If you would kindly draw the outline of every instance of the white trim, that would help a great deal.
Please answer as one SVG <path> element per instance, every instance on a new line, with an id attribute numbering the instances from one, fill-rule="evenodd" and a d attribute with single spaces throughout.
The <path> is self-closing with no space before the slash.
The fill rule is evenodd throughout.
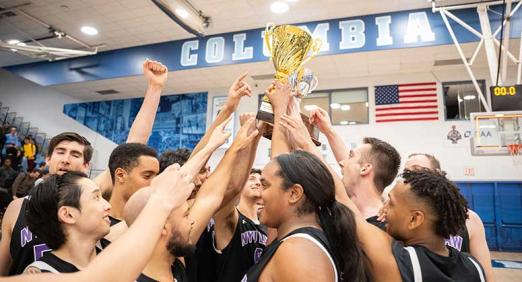
<path id="1" fill-rule="evenodd" d="M 486 281 L 484 277 L 484 274 L 481 267 L 480 266 L 475 260 L 470 257 L 467 258 L 473 263 L 473 264 L 476 268 L 479 274 L 480 280 L 481 282 L 485 282 Z"/>
<path id="2" fill-rule="evenodd" d="M 414 281 L 417 282 L 422 282 L 422 273 L 418 257 L 416 252 L 414 248 L 410 246 L 406 247 L 403 248 L 409 253 L 412 264 L 413 271 L 414 277 Z"/>
<path id="3" fill-rule="evenodd" d="M 24 270 L 24 271 L 31 267 L 34 267 L 39 269 L 42 270 L 48 271 L 52 273 L 60 273 L 60 272 L 45 262 L 41 261 L 34 261 L 34 262 L 27 266 Z"/>
<path id="4" fill-rule="evenodd" d="M 337 282 L 338 280 L 338 272 L 335 264 L 333 259 L 329 253 L 321 243 L 316 239 L 310 235 L 305 233 L 299 233 L 292 235 L 282 240 L 283 242 L 287 240 L 288 239 L 296 237 L 299 238 L 307 239 L 311 241 L 315 244 L 325 253 L 332 265 L 334 271 L 335 277 L 335 281 Z"/>

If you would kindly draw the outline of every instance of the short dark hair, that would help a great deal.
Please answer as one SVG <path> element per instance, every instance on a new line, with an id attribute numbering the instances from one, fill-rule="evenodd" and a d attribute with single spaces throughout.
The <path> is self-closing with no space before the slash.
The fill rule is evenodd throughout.
<path id="1" fill-rule="evenodd" d="M 180 148 L 174 151 L 172 150 L 168 150 L 162 153 L 159 158 L 160 169 L 159 171 L 160 173 L 164 171 L 167 167 L 175 163 L 177 163 L 181 166 L 183 166 L 188 160 L 189 159 L 192 152 L 190 149 L 184 148 Z"/>
<path id="2" fill-rule="evenodd" d="M 52 175 L 37 186 L 31 190 L 30 197 L 27 207 L 27 223 L 30 231 L 40 238 L 52 249 L 57 249 L 65 243 L 66 239 L 66 235 L 61 226 L 58 216 L 58 209 L 63 206 L 69 206 L 80 209 L 80 199 L 82 191 L 78 181 L 83 178 L 87 178 L 87 175 L 81 172 L 75 172 L 71 171 L 61 175 Z"/>
<path id="3" fill-rule="evenodd" d="M 121 168 L 127 171 L 131 170 L 139 164 L 139 157 L 144 156 L 149 156 L 157 158 L 157 154 L 156 150 L 146 145 L 139 143 L 125 143 L 116 147 L 112 152 L 109 159 L 109 168 L 113 185 L 115 182 L 115 173 L 116 169 Z"/>
<path id="4" fill-rule="evenodd" d="M 257 168 L 251 168 L 250 173 L 251 174 L 261 174 L 262 172 L 262 170 Z"/>
<path id="5" fill-rule="evenodd" d="M 405 184 L 409 184 L 414 195 L 424 201 L 430 208 L 436 217 L 435 226 L 435 233 L 444 238 L 448 238 L 452 235 L 456 235 L 465 225 L 468 209 L 467 201 L 461 194 L 458 187 L 451 181 L 447 179 L 444 175 L 436 171 L 425 168 L 418 170 L 406 170 L 401 174 Z"/>
<path id="6" fill-rule="evenodd" d="M 373 165 L 373 169 L 375 173 L 375 176 L 373 181 L 379 192 L 383 192 L 384 188 L 391 184 L 397 175 L 400 167 L 401 159 L 400 155 L 395 148 L 388 143 L 379 139 L 371 137 L 365 137 L 362 143 L 371 145 L 371 149 L 367 157 L 367 161 Z"/>
<path id="7" fill-rule="evenodd" d="M 425 153 L 413 153 L 408 156 L 408 158 L 410 158 L 416 156 L 423 156 L 427 158 L 430 162 L 431 166 L 431 169 L 436 170 L 441 170 L 441 166 L 439 160 L 432 155 Z"/>
<path id="8" fill-rule="evenodd" d="M 74 132 L 64 132 L 55 136 L 50 140 L 48 149 L 47 153 L 47 157 L 53 156 L 52 154 L 57 145 L 64 141 L 76 142 L 84 146 L 83 153 L 84 163 L 90 163 L 93 153 L 93 148 L 88 140 L 84 137 Z"/>

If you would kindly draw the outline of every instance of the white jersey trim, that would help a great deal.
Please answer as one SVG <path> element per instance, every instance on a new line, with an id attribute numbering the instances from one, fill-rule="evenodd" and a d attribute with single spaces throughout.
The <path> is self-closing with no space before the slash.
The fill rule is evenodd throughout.
<path id="1" fill-rule="evenodd" d="M 31 267 L 34 267 L 39 269 L 42 270 L 48 271 L 52 273 L 58 273 L 60 272 L 45 262 L 41 261 L 34 261 L 34 262 L 27 266 L 24 270 L 24 271 Z"/>
<path id="2" fill-rule="evenodd" d="M 338 272 L 335 264 L 333 259 L 329 253 L 321 243 L 316 239 L 310 235 L 305 233 L 299 233 L 292 235 L 282 240 L 282 241 L 286 241 L 286 240 L 291 238 L 296 237 L 307 239 L 311 241 L 319 247 L 326 255 L 331 263 L 332 266 L 334 271 L 335 276 L 335 280 L 333 281 L 337 282 L 338 280 Z"/>
<path id="3" fill-rule="evenodd" d="M 418 257 L 416 252 L 414 248 L 410 246 L 406 247 L 403 248 L 409 253 L 412 264 L 413 271 L 414 277 L 414 281 L 417 282 L 422 282 L 422 273 Z"/>
<path id="4" fill-rule="evenodd" d="M 476 268 L 479 274 L 480 280 L 481 282 L 485 282 L 485 279 L 484 274 L 480 266 L 473 258 L 469 257 L 468 258 L 473 264 Z"/>

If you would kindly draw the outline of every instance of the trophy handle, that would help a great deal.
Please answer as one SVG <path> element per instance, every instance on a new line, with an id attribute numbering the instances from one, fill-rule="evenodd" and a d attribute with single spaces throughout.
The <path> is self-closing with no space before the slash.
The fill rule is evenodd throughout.
<path id="1" fill-rule="evenodd" d="M 313 79 L 310 85 L 309 93 L 313 92 L 317 87 L 318 85 L 318 80 L 317 75 L 316 77 L 314 74 Z"/>
<path id="2" fill-rule="evenodd" d="M 266 46 L 270 53 L 272 54 L 272 49 L 271 40 L 268 39 L 272 37 L 271 36 L 276 25 L 272 23 L 268 23 L 265 29 L 265 33 L 264 38 Z"/>
<path id="3" fill-rule="evenodd" d="M 319 38 L 315 38 L 310 48 L 310 56 L 309 56 L 301 62 L 298 69 L 302 67 L 309 61 L 318 53 L 319 53 L 322 43 L 322 42 Z M 266 36 L 265 34 L 265 38 L 266 40 Z"/>

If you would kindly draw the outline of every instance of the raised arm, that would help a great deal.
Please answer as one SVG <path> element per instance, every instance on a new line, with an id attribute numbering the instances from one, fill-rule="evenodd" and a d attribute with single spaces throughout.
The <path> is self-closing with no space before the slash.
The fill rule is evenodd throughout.
<path id="1" fill-rule="evenodd" d="M 237 169 L 236 165 L 243 150 L 245 150 L 258 134 L 257 128 L 251 132 L 247 132 L 255 120 L 252 118 L 240 129 L 234 141 L 216 168 L 216 169 L 204 183 L 197 194 L 193 205 L 190 210 L 190 216 L 195 222 L 192 231 L 190 235 L 193 242 L 196 242 L 212 217 L 221 205 L 226 191 L 229 185 L 232 175 Z"/>
<path id="2" fill-rule="evenodd" d="M 312 111 L 310 117 L 310 123 L 318 127 L 318 128 L 326 137 L 333 153 L 337 161 L 338 162 L 342 161 L 348 155 L 349 151 L 345 145 L 340 135 L 333 129 L 328 112 L 321 108 L 318 107 Z"/>
<path id="3" fill-rule="evenodd" d="M 470 254 L 478 260 L 484 269 L 486 276 L 486 280 L 489 282 L 495 281 L 491 264 L 491 258 L 485 235 L 485 231 L 483 223 L 479 216 L 474 212 L 468 209 L 469 220 L 466 221 L 466 226 L 468 230 L 469 234 Z"/>
<path id="4" fill-rule="evenodd" d="M 290 152 L 290 147 L 287 141 L 287 135 L 285 129 L 280 125 L 281 116 L 287 113 L 288 107 L 290 103 L 292 97 L 290 85 L 287 83 L 282 83 L 276 80 L 272 84 L 270 88 L 266 91 L 266 95 L 267 95 L 273 108 L 274 118 L 273 131 L 272 135 L 271 150 L 271 160 L 281 154 L 284 154 Z"/>
<path id="5" fill-rule="evenodd" d="M 218 114 L 216 118 L 210 126 L 203 137 L 193 150 L 191 156 L 192 157 L 206 145 L 210 137 L 210 133 L 220 124 L 229 118 L 236 110 L 239 104 L 241 97 L 246 96 L 252 97 L 251 88 L 245 80 L 248 74 L 249 73 L 245 72 L 238 77 L 233 83 L 229 89 L 227 101 L 225 105 Z"/>
<path id="6" fill-rule="evenodd" d="M 168 70 L 164 65 L 156 61 L 146 60 L 143 64 L 143 72 L 148 81 L 148 88 L 139 111 L 131 127 L 127 138 L 126 143 L 139 143 L 146 144 L 151 133 L 155 117 L 159 103 L 162 90 L 167 80 Z M 110 190 L 112 187 L 112 182 L 108 168 L 94 179 L 95 182 L 102 191 L 103 192 Z"/>

